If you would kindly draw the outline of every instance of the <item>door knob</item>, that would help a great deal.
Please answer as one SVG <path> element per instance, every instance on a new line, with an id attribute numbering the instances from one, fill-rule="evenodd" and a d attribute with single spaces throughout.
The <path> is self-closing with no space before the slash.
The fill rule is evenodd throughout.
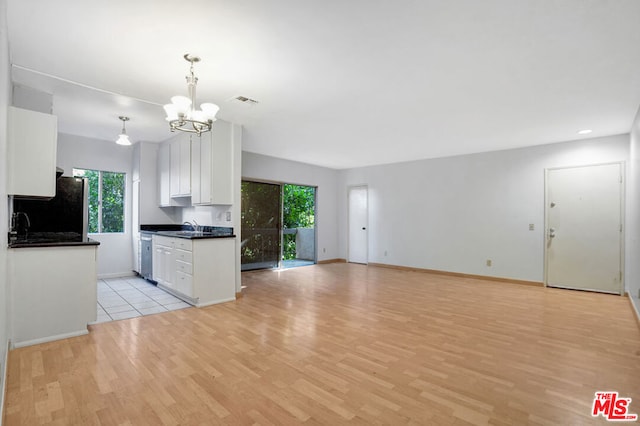
<path id="1" fill-rule="evenodd" d="M 550 228 L 549 231 L 549 236 L 550 238 L 554 238 L 555 236 L 555 230 L 554 228 Z"/>

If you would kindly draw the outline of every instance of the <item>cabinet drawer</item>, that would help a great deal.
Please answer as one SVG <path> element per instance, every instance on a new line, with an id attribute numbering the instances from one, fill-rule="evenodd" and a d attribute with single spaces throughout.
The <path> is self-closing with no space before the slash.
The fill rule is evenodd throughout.
<path id="1" fill-rule="evenodd" d="M 176 239 L 176 246 L 174 247 L 181 249 L 181 250 L 192 251 L 192 241 L 189 239 L 185 239 L 180 238 Z"/>
<path id="2" fill-rule="evenodd" d="M 180 292 L 190 297 L 193 297 L 193 292 L 192 275 L 177 271 L 176 274 L 176 278 L 175 289 Z"/>
<path id="3" fill-rule="evenodd" d="M 152 238 L 154 243 L 165 246 L 173 248 L 175 246 L 175 242 L 176 238 L 168 237 L 157 235 L 153 235 Z"/>
<path id="4" fill-rule="evenodd" d="M 175 257 L 176 260 L 184 262 L 191 263 L 192 261 L 192 253 L 191 251 L 187 251 L 180 249 L 176 249 L 174 253 Z"/>
<path id="5" fill-rule="evenodd" d="M 183 261 L 177 260 L 176 261 L 176 271 L 188 274 L 192 274 L 192 263 L 188 263 Z"/>

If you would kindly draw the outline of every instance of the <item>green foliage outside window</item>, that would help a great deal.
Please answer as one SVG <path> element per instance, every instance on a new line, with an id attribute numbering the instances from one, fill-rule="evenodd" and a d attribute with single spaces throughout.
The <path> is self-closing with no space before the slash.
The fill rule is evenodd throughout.
<path id="1" fill-rule="evenodd" d="M 89 215 L 88 233 L 120 233 L 124 232 L 124 207 L 125 185 L 125 174 L 121 173 L 79 169 L 74 169 L 73 174 L 78 177 L 83 177 L 87 179 L 89 184 L 88 193 Z"/>
<path id="2" fill-rule="evenodd" d="M 313 228 L 315 223 L 315 187 L 286 184 L 283 187 L 283 221 L 284 229 L 307 228 Z M 283 260 L 289 260 L 296 259 L 296 234 L 288 234 L 285 232 L 283 236 Z"/>
<path id="3" fill-rule="evenodd" d="M 106 172 L 102 172 L 102 232 L 107 233 L 124 232 L 124 201 L 125 175 L 122 173 Z"/>

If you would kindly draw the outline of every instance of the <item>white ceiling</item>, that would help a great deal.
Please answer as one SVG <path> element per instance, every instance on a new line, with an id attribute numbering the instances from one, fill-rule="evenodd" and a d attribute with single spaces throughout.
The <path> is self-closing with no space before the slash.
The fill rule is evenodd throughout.
<path id="1" fill-rule="evenodd" d="M 211 101 L 220 104 L 219 118 L 244 124 L 243 148 L 248 151 L 335 168 L 345 168 L 551 143 L 582 138 L 576 132 L 587 127 L 594 130 L 590 137 L 627 133 L 640 104 L 640 0 L 410 0 L 388 1 L 354 0 L 215 0 L 163 1 L 8 0 L 7 11 L 13 82 L 51 93 L 61 132 L 114 141 L 121 127 L 118 115 L 129 115 L 127 130 L 133 140 L 162 141 L 171 136 L 161 107 L 173 94 L 185 94 L 188 65 L 181 56 L 188 52 L 203 58 L 196 66 L 199 102 Z M 239 94 L 259 101 L 258 106 L 248 107 L 228 101 Z"/>

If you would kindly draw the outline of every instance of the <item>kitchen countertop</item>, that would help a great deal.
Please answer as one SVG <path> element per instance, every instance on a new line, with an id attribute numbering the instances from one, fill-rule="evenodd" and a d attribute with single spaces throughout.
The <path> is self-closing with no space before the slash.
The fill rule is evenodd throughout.
<path id="1" fill-rule="evenodd" d="M 181 225 L 141 225 L 140 232 L 155 235 L 188 239 L 230 238 L 235 238 L 235 234 L 233 232 L 233 228 L 229 227 L 219 227 L 203 226 L 203 231 L 193 231 L 189 226 Z"/>
<path id="2" fill-rule="evenodd" d="M 10 235 L 8 247 L 11 248 L 23 248 L 46 247 L 84 246 L 96 246 L 100 244 L 99 242 L 87 237 L 83 238 L 80 234 L 63 232 L 35 232 L 22 236 L 14 237 Z"/>

